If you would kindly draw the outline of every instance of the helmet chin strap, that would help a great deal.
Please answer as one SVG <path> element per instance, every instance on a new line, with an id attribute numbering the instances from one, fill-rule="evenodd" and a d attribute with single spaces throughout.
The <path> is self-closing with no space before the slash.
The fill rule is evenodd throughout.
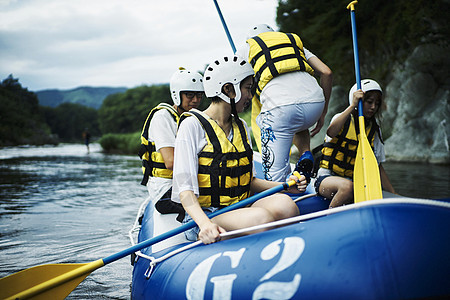
<path id="1" fill-rule="evenodd" d="M 180 94 L 180 105 L 176 105 L 177 109 L 177 111 L 179 114 L 180 115 L 185 112 L 187 112 L 187 110 L 186 110 L 182 107 L 183 101 L 181 94 L 181 91 Z"/>
<path id="2" fill-rule="evenodd" d="M 180 105 L 177 106 L 177 111 L 179 114 L 180 115 L 185 112 L 188 110 L 186 110 Z"/>
<path id="3" fill-rule="evenodd" d="M 238 113 L 237 113 L 235 100 L 234 98 L 230 98 L 231 109 L 231 113 L 232 113 L 234 117 L 236 122 L 237 122 L 238 118 Z"/>

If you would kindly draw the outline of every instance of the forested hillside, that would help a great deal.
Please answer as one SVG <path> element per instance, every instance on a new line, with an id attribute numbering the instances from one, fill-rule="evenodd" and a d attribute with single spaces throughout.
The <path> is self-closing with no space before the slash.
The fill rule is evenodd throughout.
<path id="1" fill-rule="evenodd" d="M 81 134 L 87 127 L 94 139 L 110 133 L 135 133 L 140 131 L 149 111 L 160 102 L 172 103 L 168 85 L 142 86 L 130 89 L 125 92 L 112 94 L 106 97 L 100 108 L 96 109 L 75 103 L 62 103 L 56 107 L 40 106 L 36 94 L 22 87 L 18 79 L 11 75 L 0 84 L 0 146 L 10 146 L 28 144 L 38 145 L 50 143 L 69 142 L 82 142 Z M 136 141 L 137 145 L 139 141 L 137 137 Z"/>
<path id="2" fill-rule="evenodd" d="M 450 85 L 448 78 L 450 60 L 448 56 L 450 30 L 447 20 L 450 1 L 400 0 L 393 1 L 377 0 L 360 0 L 356 6 L 356 16 L 361 76 L 379 81 L 385 92 L 385 98 L 388 109 L 384 114 L 383 131 L 387 152 L 395 155 L 398 160 L 418 160 L 444 163 L 450 161 L 449 149 L 450 139 Z M 17 124 L 25 124 L 23 128 L 33 128 L 48 137 L 52 134 L 65 139 L 77 139 L 80 130 L 85 127 L 92 128 L 96 135 L 132 133 L 139 132 L 150 109 L 161 102 L 172 103 L 168 85 L 142 86 L 122 91 L 118 90 L 87 88 L 74 89 L 61 96 L 61 91 L 39 91 L 39 103 L 35 94 L 21 88 L 17 81 L 11 77 L 0 92 L 1 143 L 6 133 L 15 143 L 29 142 L 29 138 L 19 139 L 18 135 L 31 136 L 28 132 L 18 130 Z M 314 53 L 332 69 L 334 77 L 333 91 L 328 112 L 323 129 L 312 141 L 312 146 L 322 143 L 327 125 L 333 115 L 347 105 L 347 92 L 355 81 L 350 15 L 346 7 L 350 0 L 284 0 L 279 2 L 277 10 L 277 24 L 281 31 L 298 33 L 306 47 Z M 91 100 L 112 91 L 99 102 Z M 203 101 L 201 109 L 207 107 L 208 101 Z M 39 104 L 54 107 L 41 108 Z M 47 100 L 40 102 L 44 94 Z M 72 102 L 60 106 L 60 102 Z"/>
<path id="3" fill-rule="evenodd" d="M 35 94 L 22 87 L 18 80 L 11 75 L 3 80 L 0 85 L 0 146 L 8 146 L 24 144 L 41 144 L 54 143 L 55 139 L 51 135 L 51 131 L 45 120 L 40 106 L 39 108 L 38 100 Z"/>
<path id="4" fill-rule="evenodd" d="M 56 107 L 63 103 L 69 103 L 78 104 L 92 108 L 99 109 L 103 102 L 103 101 L 107 96 L 112 94 L 125 92 L 128 88 L 96 87 L 79 87 L 74 89 L 68 90 L 60 90 L 54 89 L 37 91 L 36 94 L 39 100 L 39 104 L 42 106 Z"/>
<path id="5" fill-rule="evenodd" d="M 361 77 L 375 79 L 381 84 L 387 109 L 383 113 L 381 122 L 386 148 L 387 158 L 391 160 L 431 162 L 436 163 L 450 163 L 450 82 L 448 78 L 450 64 L 449 49 L 450 33 L 448 19 L 450 8 L 450 2 L 443 0 L 430 1 L 420 0 L 398 0 L 394 1 L 376 0 L 359 0 L 355 7 Z M 311 141 L 312 147 L 321 144 L 331 117 L 345 108 L 347 104 L 348 92 L 355 80 L 350 14 L 346 8 L 350 0 L 319 0 L 315 1 L 299 0 L 284 0 L 279 2 L 277 13 L 277 23 L 282 31 L 299 33 L 305 46 L 319 57 L 332 69 L 334 77 L 333 89 L 324 128 Z"/>
<path id="6" fill-rule="evenodd" d="M 362 76 L 371 76 L 380 80 L 383 85 L 387 84 L 392 77 L 392 66 L 398 62 L 402 62 L 419 44 L 433 43 L 448 46 L 450 30 L 448 19 L 448 13 L 450 9 L 450 2 L 442 0 L 429 1 L 423 0 L 397 0 L 393 1 L 379 0 L 360 0 L 355 6 L 359 53 Z M 279 2 L 276 20 L 281 31 L 294 32 L 300 35 L 305 46 L 323 60 L 333 71 L 335 84 L 350 87 L 354 82 L 354 70 L 350 14 L 346 6 L 351 2 L 348 0 L 285 0 Z"/>

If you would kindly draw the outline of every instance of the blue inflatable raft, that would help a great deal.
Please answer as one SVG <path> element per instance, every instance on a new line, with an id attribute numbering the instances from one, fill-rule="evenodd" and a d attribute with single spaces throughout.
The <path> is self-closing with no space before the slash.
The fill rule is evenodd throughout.
<path id="1" fill-rule="evenodd" d="M 181 234 L 145 249 L 140 252 L 133 258 L 132 299 L 417 299 L 442 299 L 450 296 L 450 204 L 442 201 L 404 198 L 387 198 L 380 200 L 368 201 L 328 210 L 329 202 L 313 194 L 311 186 L 298 203 L 301 215 L 295 218 L 279 221 L 277 228 L 262 232 L 233 238 L 205 246 L 201 242 L 189 243 Z M 175 220 L 175 215 L 159 215 L 154 209 L 153 203 L 149 202 L 144 209 L 142 224 L 133 231 L 138 235 L 137 242 L 141 242 L 179 225 Z M 133 241 L 133 232 L 129 233 Z"/>

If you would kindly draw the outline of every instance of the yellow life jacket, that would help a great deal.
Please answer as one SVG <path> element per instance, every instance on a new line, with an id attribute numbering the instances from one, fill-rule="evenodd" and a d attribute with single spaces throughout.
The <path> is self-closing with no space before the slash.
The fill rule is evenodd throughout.
<path id="1" fill-rule="evenodd" d="M 252 102 L 252 110 L 251 125 L 259 151 L 261 151 L 260 130 L 255 121 L 261 110 L 261 105 L 259 97 L 265 85 L 272 79 L 280 74 L 297 71 L 304 71 L 314 75 L 314 69 L 307 63 L 303 48 L 303 44 L 299 36 L 291 33 L 273 32 L 264 32 L 246 41 L 250 47 L 248 60 L 251 64 L 255 72 L 255 93 Z"/>
<path id="2" fill-rule="evenodd" d="M 149 142 L 149 129 L 150 123 L 153 117 L 156 112 L 162 109 L 168 110 L 171 114 L 175 122 L 178 123 L 179 119 L 179 116 L 176 110 L 170 105 L 166 103 L 161 103 L 152 109 L 148 115 L 143 128 L 141 135 L 141 147 L 138 154 L 142 160 L 142 164 L 143 178 L 141 182 L 142 185 L 146 185 L 150 176 L 166 178 L 171 179 L 172 177 L 173 171 L 165 167 L 165 164 L 161 153 L 157 152 L 155 146 L 155 142 Z"/>
<path id="3" fill-rule="evenodd" d="M 238 122 L 232 121 L 233 138 L 230 142 L 226 135 L 216 122 L 200 111 L 193 109 L 188 112 L 183 113 L 179 123 L 186 117 L 193 116 L 199 121 L 205 131 L 206 135 L 207 144 L 198 155 L 199 165 L 198 173 L 199 195 L 198 201 L 202 207 L 220 207 L 227 206 L 249 197 L 250 193 L 250 185 L 253 177 L 252 170 L 252 166 L 253 152 L 249 144 L 247 132 L 241 120 Z"/>
<path id="4" fill-rule="evenodd" d="M 358 122 L 355 122 L 355 116 L 352 114 L 346 121 L 338 135 L 333 138 L 329 142 L 325 142 L 322 149 L 322 158 L 319 167 L 329 169 L 336 173 L 337 175 L 350 178 L 353 178 L 353 173 L 358 144 L 359 128 Z M 368 127 L 366 125 L 366 134 L 371 146 L 373 147 L 375 132 L 379 131 L 378 124 L 373 120 Z"/>

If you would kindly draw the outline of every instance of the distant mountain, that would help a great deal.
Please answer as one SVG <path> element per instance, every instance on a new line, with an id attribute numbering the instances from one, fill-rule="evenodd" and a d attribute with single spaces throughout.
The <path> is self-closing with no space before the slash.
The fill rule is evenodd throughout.
<path id="1" fill-rule="evenodd" d="M 108 95 L 118 93 L 123 93 L 128 89 L 124 87 L 115 88 L 107 87 L 89 87 L 85 86 L 69 90 L 59 90 L 55 89 L 47 90 L 43 90 L 35 92 L 37 95 L 39 101 L 39 105 L 43 106 L 56 107 L 62 103 L 66 103 L 66 102 L 79 104 L 97 109 L 102 105 L 103 101 Z"/>

